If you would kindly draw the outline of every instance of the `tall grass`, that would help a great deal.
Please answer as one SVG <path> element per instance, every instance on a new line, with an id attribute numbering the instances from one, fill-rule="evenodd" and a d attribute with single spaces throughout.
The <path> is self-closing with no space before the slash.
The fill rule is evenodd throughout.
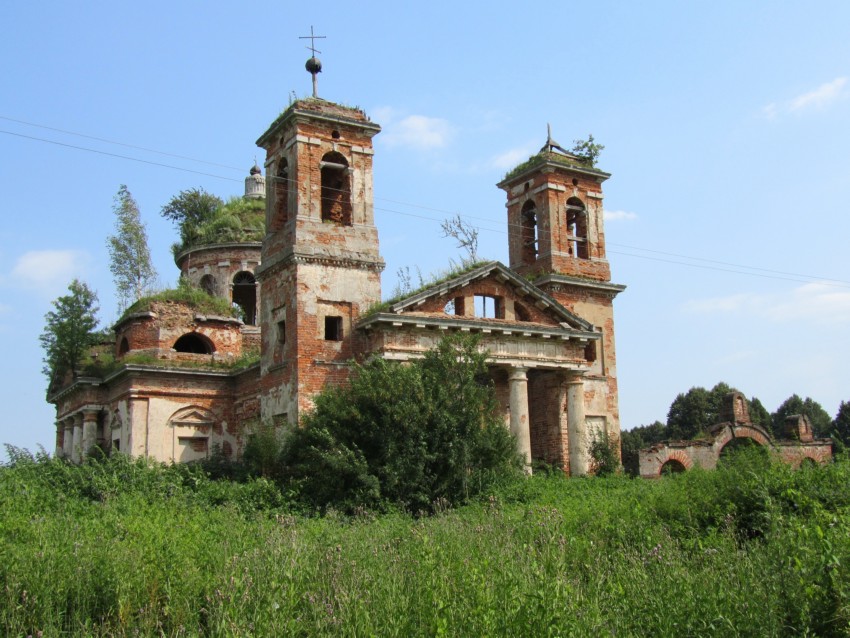
<path id="1" fill-rule="evenodd" d="M 417 520 L 401 512 L 348 518 L 331 513 L 322 518 L 292 511 L 278 486 L 261 478 L 244 483 L 211 480 L 197 469 L 161 466 L 121 458 L 75 467 L 58 461 L 17 454 L 10 466 L 0 469 L 0 623 L 9 635 L 65 635 L 536 636 L 662 635 L 743 636 L 847 635 L 850 630 L 850 524 L 847 462 L 799 472 L 750 460 L 716 472 L 694 472 L 653 482 L 620 478 L 572 480 L 539 476 L 512 484 L 472 505 Z"/>

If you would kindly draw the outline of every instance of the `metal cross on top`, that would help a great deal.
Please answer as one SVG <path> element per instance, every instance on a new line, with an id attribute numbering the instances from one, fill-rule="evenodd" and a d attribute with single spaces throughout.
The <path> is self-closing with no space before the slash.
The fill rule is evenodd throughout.
<path id="1" fill-rule="evenodd" d="M 311 45 L 307 47 L 313 54 L 306 64 L 306 69 L 312 74 L 313 92 L 313 97 L 318 98 L 317 87 L 317 75 L 321 70 L 322 66 L 320 60 L 314 56 L 316 53 L 320 53 L 322 52 L 315 48 L 315 39 L 323 39 L 327 36 L 314 36 L 313 27 L 311 24 L 311 36 L 300 36 L 299 39 L 311 39 Z"/>
<path id="2" fill-rule="evenodd" d="M 314 45 L 315 44 L 314 39 L 325 39 L 327 36 L 315 36 L 313 32 L 313 27 L 311 24 L 311 36 L 300 36 L 299 39 L 311 39 L 311 45 L 306 47 L 306 48 L 310 49 L 314 57 L 316 53 L 321 53 L 321 51 L 317 50 Z"/>

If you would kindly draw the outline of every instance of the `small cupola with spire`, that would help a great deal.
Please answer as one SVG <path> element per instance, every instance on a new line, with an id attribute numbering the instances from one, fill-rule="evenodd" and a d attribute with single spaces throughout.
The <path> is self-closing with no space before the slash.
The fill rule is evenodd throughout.
<path id="1" fill-rule="evenodd" d="M 262 171 L 255 160 L 254 164 L 250 170 L 249 175 L 245 179 L 245 186 L 244 199 L 264 199 L 266 195 L 265 177 L 262 175 Z"/>

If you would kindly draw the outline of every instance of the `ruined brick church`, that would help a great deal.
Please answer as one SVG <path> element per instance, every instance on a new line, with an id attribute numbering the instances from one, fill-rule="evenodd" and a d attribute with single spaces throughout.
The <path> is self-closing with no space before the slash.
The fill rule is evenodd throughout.
<path id="1" fill-rule="evenodd" d="M 509 264 L 486 262 L 409 295 L 380 305 L 383 266 L 373 208 L 372 138 L 382 130 L 360 110 L 313 97 L 293 102 L 256 141 L 266 152 L 265 173 L 256 165 L 246 180 L 245 197 L 266 199 L 266 233 L 262 242 L 194 245 L 175 255 L 182 278 L 241 307 L 242 319 L 201 314 L 189 305 L 166 302 L 152 303 L 147 311 L 126 315 L 115 326 L 114 355 L 120 366 L 103 377 L 78 376 L 49 394 L 57 409 L 56 454 L 76 461 L 94 448 L 176 462 L 204 459 L 216 448 L 232 458 L 238 457 L 251 424 L 260 422 L 292 427 L 311 408 L 314 395 L 329 384 L 341 384 L 349 377 L 351 361 L 376 356 L 403 362 L 419 358 L 446 334 L 459 332 L 479 334 L 505 421 L 528 463 L 538 459 L 558 466 L 573 476 L 590 471 L 589 446 L 603 436 L 617 442 L 620 431 L 612 301 L 625 287 L 612 282 L 606 257 L 601 184 L 610 176 L 585 159 L 563 150 L 549 137 L 540 152 L 510 172 L 498 185 L 506 194 Z M 248 351 L 259 352 L 259 361 L 245 368 L 226 367 Z"/>

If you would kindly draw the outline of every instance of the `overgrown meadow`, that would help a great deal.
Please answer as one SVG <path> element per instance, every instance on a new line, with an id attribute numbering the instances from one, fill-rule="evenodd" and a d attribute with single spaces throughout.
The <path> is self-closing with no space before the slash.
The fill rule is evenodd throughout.
<path id="1" fill-rule="evenodd" d="M 505 484 L 481 500 L 418 518 L 399 511 L 346 517 L 330 512 L 320 516 L 294 510 L 289 496 L 267 479 L 238 482 L 211 479 L 198 468 L 168 467 L 120 457 L 78 466 L 17 452 L 8 466 L 0 468 L 0 624 L 8 635 L 327 636 L 753 636 L 848 635 L 850 625 L 850 463 L 843 461 L 821 468 L 796 471 L 744 456 L 715 472 L 695 471 L 651 482 L 620 477 L 576 479 L 544 475 Z"/>

